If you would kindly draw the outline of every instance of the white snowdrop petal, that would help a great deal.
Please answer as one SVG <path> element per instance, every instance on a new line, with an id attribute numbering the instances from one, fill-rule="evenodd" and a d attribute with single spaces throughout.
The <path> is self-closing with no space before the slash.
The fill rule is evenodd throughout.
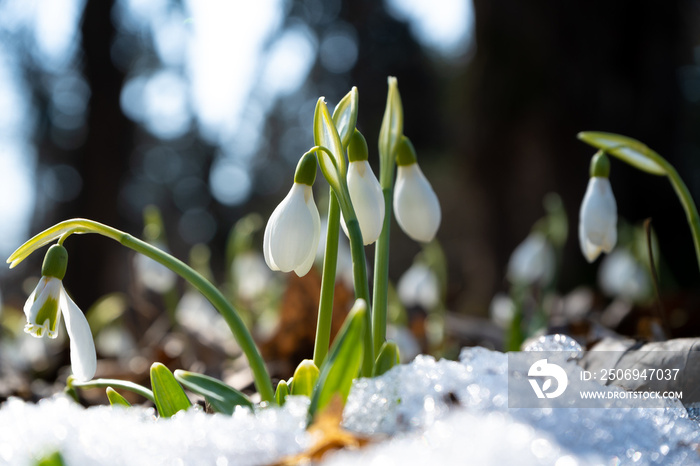
<path id="1" fill-rule="evenodd" d="M 347 178 L 350 197 L 357 216 L 365 245 L 371 244 L 377 240 L 382 230 L 385 211 L 383 194 L 381 187 L 367 160 L 350 162 Z M 347 229 L 343 222 L 343 228 L 347 236 Z"/>
<path id="2" fill-rule="evenodd" d="M 267 265 L 271 270 L 275 271 L 279 271 L 279 267 L 275 263 L 272 257 L 270 247 L 270 238 L 274 223 L 277 216 L 278 210 L 281 206 L 278 206 L 270 217 L 267 224 L 264 232 L 263 251 L 264 259 Z"/>
<path id="3" fill-rule="evenodd" d="M 304 275 L 310 268 L 313 263 L 320 236 L 320 220 L 317 209 L 313 200 L 313 194 L 311 186 L 299 183 L 294 183 L 288 194 L 278 206 L 271 216 L 266 227 L 264 238 L 264 254 L 266 262 L 271 269 L 286 272 L 296 271 Z"/>
<path id="4" fill-rule="evenodd" d="M 32 292 L 27 299 L 23 307 L 23 312 L 24 310 L 25 315 L 28 319 L 31 314 L 31 309 L 35 301 L 35 297 L 40 287 L 43 289 L 43 286 L 41 286 L 42 282 L 41 280 L 39 283 Z"/>
<path id="5" fill-rule="evenodd" d="M 92 379 L 96 370 L 96 353 L 92 333 L 86 318 L 79 308 L 67 294 L 65 290 L 61 289 L 60 296 L 60 307 L 64 317 L 66 327 L 70 342 L 70 346 L 71 366 L 73 374 L 78 381 L 86 381 Z"/>
<path id="6" fill-rule="evenodd" d="M 427 179 L 423 174 L 418 165 L 414 164 L 398 167 L 394 198 L 394 211 L 398 222 L 403 231 L 414 240 L 427 243 L 433 239 L 439 227 L 441 219 L 440 205 L 436 195 Z"/>
<path id="7" fill-rule="evenodd" d="M 595 260 L 601 251 L 609 252 L 614 248 L 617 238 L 617 212 L 616 205 L 609 180 L 602 177 L 591 177 L 580 210 L 579 236 L 580 244 L 585 257 L 591 262 Z"/>
<path id="8" fill-rule="evenodd" d="M 305 196 L 307 208 L 312 221 L 313 232 L 309 249 L 304 260 L 294 271 L 299 277 L 306 275 L 312 267 L 316 257 L 316 253 L 320 239 L 320 216 L 313 197 L 311 187 L 308 187 L 308 191 Z"/>
<path id="9" fill-rule="evenodd" d="M 530 284 L 538 282 L 547 283 L 552 279 L 554 273 L 555 259 L 555 253 L 551 245 L 543 234 L 539 233 L 532 233 L 521 243 L 516 248 L 513 252 L 508 263 L 507 276 L 511 282 L 516 282 Z"/>

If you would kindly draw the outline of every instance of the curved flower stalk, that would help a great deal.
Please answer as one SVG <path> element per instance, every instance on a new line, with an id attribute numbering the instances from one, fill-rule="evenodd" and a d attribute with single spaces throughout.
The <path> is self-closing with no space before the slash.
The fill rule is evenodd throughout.
<path id="1" fill-rule="evenodd" d="M 27 322 L 24 331 L 35 337 L 40 338 L 46 335 L 50 338 L 57 338 L 57 330 L 62 314 L 70 342 L 71 367 L 74 377 L 79 381 L 88 381 L 94 376 L 96 369 L 96 353 L 91 331 L 88 323 L 83 313 L 66 292 L 63 286 L 62 281 L 66 271 L 68 257 L 66 249 L 61 245 L 57 244 L 50 247 L 46 254 L 42 268 L 42 277 L 34 290 L 29 296 L 24 306 L 24 311 L 27 318 Z"/>
<path id="2" fill-rule="evenodd" d="M 263 246 L 265 259 L 270 269 L 285 272 L 293 271 L 300 277 L 306 275 L 313 265 L 320 237 L 320 217 L 313 197 L 312 186 L 295 181 L 288 194 L 272 213 L 265 229 Z"/>
<path id="3" fill-rule="evenodd" d="M 347 176 L 347 183 L 350 196 L 359 223 L 364 245 L 372 244 L 377 240 L 382 230 L 385 212 L 384 200 L 381 187 L 368 162 L 368 150 L 366 140 L 359 131 L 355 130 L 350 140 L 348 148 L 349 165 Z M 344 220 L 341 224 L 346 235 L 349 236 Z"/>
<path id="4" fill-rule="evenodd" d="M 598 132 L 582 132 L 577 135 L 579 139 L 596 148 L 623 161 L 640 170 L 651 174 L 667 177 L 677 195 L 686 215 L 693 239 L 698 264 L 700 267 L 700 215 L 687 187 L 673 166 L 657 153 L 640 141 L 624 136 L 612 133 Z"/>
<path id="5" fill-rule="evenodd" d="M 404 136 L 400 139 L 397 149 L 397 178 L 394 193 L 393 205 L 397 221 L 404 232 L 415 241 L 424 242 L 429 242 L 435 237 L 441 221 L 441 211 L 439 202 L 436 195 L 429 182 L 422 172 L 416 161 L 415 150 L 408 139 Z"/>
<path id="6" fill-rule="evenodd" d="M 593 262 L 602 252 L 610 253 L 617 243 L 617 211 L 616 204 L 609 180 L 609 161 L 603 152 L 599 152 L 593 157 L 591 165 L 591 177 L 580 209 L 579 238 L 580 244 L 583 254 L 589 262 Z"/>
<path id="7" fill-rule="evenodd" d="M 200 274 L 181 261 L 143 241 L 121 231 L 103 224 L 87 219 L 71 219 L 59 223 L 43 231 L 26 242 L 10 255 L 7 261 L 12 269 L 33 252 L 43 246 L 57 239 L 61 243 L 70 235 L 76 233 L 84 234 L 91 233 L 96 233 L 116 241 L 125 246 L 139 253 L 147 256 L 166 266 L 189 282 L 205 296 L 223 316 L 246 357 L 252 370 L 256 387 L 263 401 L 274 401 L 274 393 L 270 378 L 264 363 L 250 333 L 235 309 L 219 290 Z"/>

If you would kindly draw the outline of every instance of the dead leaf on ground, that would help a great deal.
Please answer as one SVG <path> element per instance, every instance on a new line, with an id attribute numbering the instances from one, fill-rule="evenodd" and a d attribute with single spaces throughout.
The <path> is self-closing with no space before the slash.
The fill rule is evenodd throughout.
<path id="1" fill-rule="evenodd" d="M 306 451 L 297 455 L 287 457 L 274 464 L 274 466 L 288 466 L 304 464 L 313 464 L 321 461 L 326 453 L 343 449 L 358 449 L 378 440 L 375 438 L 364 436 L 346 430 L 341 427 L 343 404 L 339 396 L 335 396 L 325 409 L 317 415 L 316 419 L 307 429 L 314 439 L 313 445 Z"/>

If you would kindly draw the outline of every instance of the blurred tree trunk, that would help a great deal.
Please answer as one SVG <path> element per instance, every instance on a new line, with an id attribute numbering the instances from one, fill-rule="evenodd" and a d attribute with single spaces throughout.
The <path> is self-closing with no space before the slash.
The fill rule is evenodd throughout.
<path id="1" fill-rule="evenodd" d="M 84 217 L 114 226 L 124 228 L 118 209 L 119 188 L 128 170 L 128 157 L 134 129 L 133 124 L 121 113 L 119 99 L 125 75 L 112 64 L 110 51 L 115 32 L 111 16 L 114 1 L 87 1 L 81 21 L 82 43 L 82 72 L 91 90 L 87 119 L 87 133 L 84 143 L 79 148 L 67 152 L 52 146 L 50 141 L 43 141 L 40 160 L 69 163 L 79 172 L 82 178 L 82 189 L 80 195 L 73 201 L 57 204 L 44 221 L 56 222 L 75 217 Z M 106 292 L 123 289 L 121 285 L 125 282 L 124 271 L 127 255 L 110 240 L 93 235 L 70 238 L 66 243 L 70 256 L 66 284 L 71 293 L 79 297 L 78 303 L 84 310 Z M 46 224 L 37 226 L 36 231 L 50 226 Z"/>

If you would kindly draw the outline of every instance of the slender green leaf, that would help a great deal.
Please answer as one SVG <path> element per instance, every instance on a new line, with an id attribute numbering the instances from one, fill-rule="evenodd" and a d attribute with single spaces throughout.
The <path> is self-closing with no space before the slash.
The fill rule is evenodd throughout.
<path id="1" fill-rule="evenodd" d="M 181 370 L 175 370 L 174 375 L 175 379 L 188 389 L 193 392 L 203 396 L 216 412 L 231 415 L 237 406 L 245 406 L 252 409 L 253 404 L 246 395 L 219 380 L 209 376 Z"/>
<path id="2" fill-rule="evenodd" d="M 356 126 L 359 104 L 359 96 L 357 88 L 353 87 L 346 95 L 336 106 L 333 113 L 332 118 L 340 137 L 343 148 L 347 148 L 351 137 L 353 134 Z"/>
<path id="3" fill-rule="evenodd" d="M 293 395 L 302 395 L 310 397 L 312 393 L 319 376 L 319 370 L 311 359 L 306 359 L 301 362 L 295 371 L 293 378 L 293 382 L 290 389 L 290 393 Z"/>
<path id="4" fill-rule="evenodd" d="M 309 422 L 311 422 L 316 413 L 322 411 L 330 402 L 335 395 L 339 396 L 343 404 L 347 399 L 353 380 L 358 374 L 363 359 L 363 341 L 365 330 L 365 315 L 367 311 L 367 306 L 364 300 L 358 299 L 348 315 L 331 348 L 328 356 L 321 368 L 317 385 L 313 392 L 309 412 Z"/>
<path id="5" fill-rule="evenodd" d="M 190 401 L 182 388 L 174 377 L 171 371 L 164 365 L 160 363 L 154 363 L 151 367 L 150 375 L 155 401 L 156 407 L 161 417 L 167 418 L 172 416 L 181 410 L 187 410 L 191 405 Z"/>
<path id="6" fill-rule="evenodd" d="M 398 365 L 400 360 L 398 347 L 396 343 L 392 341 L 386 341 L 382 346 L 377 357 L 373 372 L 373 377 L 379 376 L 385 373 L 395 366 Z"/>
<path id="7" fill-rule="evenodd" d="M 289 392 L 287 381 L 283 380 L 280 380 L 277 386 L 275 394 L 275 399 L 278 406 L 283 406 L 286 401 L 286 397 L 288 396 Z"/>
<path id="8" fill-rule="evenodd" d="M 131 405 L 124 397 L 111 387 L 106 387 L 106 394 L 109 400 L 111 406 L 121 406 L 130 407 Z"/>
<path id="9" fill-rule="evenodd" d="M 579 139 L 596 148 L 601 149 L 607 153 L 620 159 L 638 169 L 651 174 L 658 175 L 667 175 L 667 170 L 659 162 L 664 160 L 660 155 L 638 140 L 621 135 L 612 133 L 600 132 L 582 132 L 577 135 Z"/>

